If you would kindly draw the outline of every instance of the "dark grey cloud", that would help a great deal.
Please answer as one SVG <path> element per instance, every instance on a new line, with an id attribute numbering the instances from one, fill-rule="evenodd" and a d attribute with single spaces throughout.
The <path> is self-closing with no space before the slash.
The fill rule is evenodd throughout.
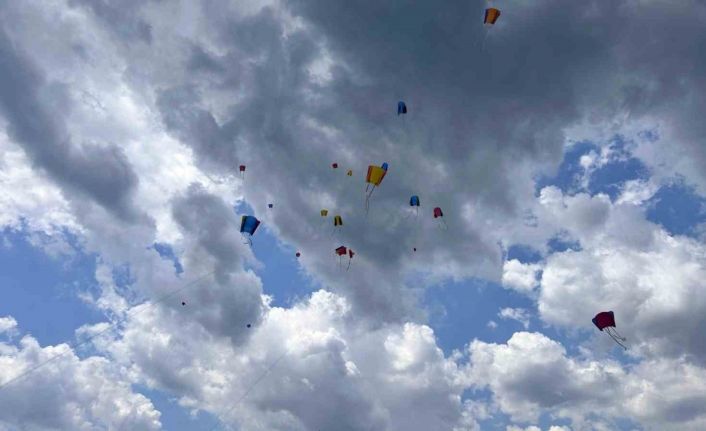
<path id="1" fill-rule="evenodd" d="M 202 107 L 204 82 L 198 79 L 159 92 L 158 105 L 168 128 L 184 142 L 194 147 L 197 156 L 207 168 L 218 167 L 221 172 L 232 171 L 240 162 L 247 165 L 245 188 L 246 199 L 262 215 L 267 202 L 276 201 L 277 210 L 265 221 L 275 225 L 284 238 L 322 257 L 315 272 L 324 274 L 328 283 L 346 290 L 360 307 L 379 316 L 399 318 L 409 312 L 415 294 L 399 289 L 399 264 L 409 260 L 411 251 L 409 221 L 404 221 L 402 212 L 411 193 L 421 194 L 425 207 L 421 215 L 428 224 L 432 205 L 441 205 L 452 219 L 459 212 L 460 204 L 468 202 L 455 180 L 442 184 L 433 171 L 433 164 L 439 162 L 431 152 L 427 154 L 411 139 L 407 150 L 384 141 L 411 137 L 385 117 L 394 118 L 395 97 L 384 101 L 370 95 L 377 89 L 360 86 L 350 73 L 339 67 L 333 70 L 336 79 L 323 87 L 312 82 L 308 70 L 318 51 L 317 35 L 303 31 L 284 38 L 281 22 L 269 8 L 261 13 L 229 24 L 223 34 L 231 51 L 220 58 L 222 74 L 212 67 L 213 56 L 196 65 L 193 55 L 185 66 L 198 70 L 207 68 L 223 82 L 229 81 L 233 70 L 242 78 L 243 101 L 229 108 L 229 115 L 218 123 L 215 116 Z M 472 240 L 480 235 L 458 221 L 455 234 L 470 241 L 456 244 L 456 248 L 439 258 L 479 260 L 474 257 L 491 255 L 499 266 L 499 252 L 495 246 Z M 364 174 L 368 164 L 378 164 L 386 159 L 393 167 L 383 187 L 376 191 L 370 216 L 366 218 L 363 211 Z M 334 263 L 333 248 L 344 243 L 358 252 L 354 265 L 366 268 L 355 276 L 355 284 L 343 278 Z M 326 241 L 330 227 L 319 229 L 318 211 L 327 204 L 320 200 L 327 193 L 335 203 L 330 212 L 343 215 L 345 226 L 342 237 Z M 422 240 L 442 244 L 453 236 L 431 229 Z M 393 134 L 363 118 L 372 109 Z M 433 251 L 420 246 L 419 260 L 432 259 Z M 333 138 L 313 122 L 339 129 Z M 422 176 L 431 180 L 424 193 L 419 191 Z M 338 175 L 329 168 L 333 160 L 342 165 Z M 350 179 L 343 174 L 350 167 L 356 175 Z M 254 61 L 244 60 L 250 54 Z"/>
<path id="2" fill-rule="evenodd" d="M 239 232 L 239 223 L 236 219 L 234 211 L 225 204 L 222 199 L 207 193 L 201 186 L 194 185 L 188 190 L 187 194 L 176 199 L 173 204 L 173 216 L 187 237 L 186 244 L 189 262 L 196 270 L 204 263 L 211 261 L 214 271 L 214 283 L 206 283 L 191 291 L 186 296 L 190 314 L 213 334 L 230 337 L 234 342 L 242 342 L 251 332 L 246 325 L 255 325 L 260 322 L 264 307 L 262 300 L 262 288 L 259 280 L 251 273 L 243 271 L 243 264 L 246 257 L 245 244 Z"/>
<path id="3" fill-rule="evenodd" d="M 93 200 L 124 220 L 136 221 L 140 216 L 131 203 L 131 196 L 138 183 L 138 179 L 122 150 L 114 144 L 103 145 L 91 144 L 77 145 L 73 142 L 64 122 L 66 113 L 71 109 L 71 102 L 65 86 L 60 83 L 46 81 L 40 71 L 33 67 L 30 59 L 18 49 L 4 29 L 0 29 L 0 109 L 7 122 L 7 133 L 20 144 L 34 164 L 70 190 Z"/>
<path id="4" fill-rule="evenodd" d="M 152 39 L 152 32 L 151 25 L 139 15 L 140 8 L 146 2 L 135 0 L 113 2 L 109 0 L 69 0 L 69 5 L 76 7 L 87 7 L 101 20 L 106 27 L 112 29 L 122 39 L 128 43 L 142 41 L 140 42 L 150 43 Z"/>
<path id="5" fill-rule="evenodd" d="M 496 208 L 496 216 L 510 219 L 520 213 L 522 201 L 514 191 L 516 183 L 530 180 L 515 169 L 522 160 L 540 164 L 558 162 L 563 150 L 564 128 L 589 118 L 610 118 L 626 110 L 638 116 L 658 112 L 686 121 L 697 110 L 665 112 L 688 91 L 690 107 L 702 102 L 699 53 L 680 46 L 676 50 L 682 59 L 661 53 L 668 51 L 671 29 L 678 25 L 686 47 L 698 46 L 704 34 L 694 34 L 703 25 L 702 5 L 685 5 L 675 12 L 665 3 L 622 3 L 608 9 L 593 1 L 570 5 L 556 1 L 533 3 L 508 2 L 498 27 L 491 30 L 483 52 L 479 45 L 484 36 L 481 24 L 482 3 L 446 2 L 444 6 L 403 2 L 348 4 L 344 2 L 288 1 L 289 10 L 314 26 L 287 36 L 272 10 L 229 23 L 222 32 L 225 46 L 231 49 L 224 70 L 239 70 L 244 98 L 232 107 L 232 116 L 225 119 L 221 129 L 232 136 L 234 151 L 262 175 L 248 180 L 245 195 L 260 211 L 273 190 L 288 190 L 287 197 L 277 194 L 287 211 L 272 218 L 285 238 L 297 244 L 305 243 L 309 232 L 296 228 L 319 209 L 311 202 L 316 192 L 330 192 L 344 218 L 351 221 L 345 240 L 377 266 L 376 282 L 368 284 L 363 275 L 348 292 L 361 307 L 384 311 L 365 302 L 377 292 L 389 290 L 391 298 L 402 296 L 398 286 L 386 286 L 384 280 L 400 280 L 400 274 L 418 267 L 454 262 L 460 265 L 479 264 L 490 277 L 501 260 L 497 248 L 471 223 L 458 220 L 466 203 Z M 405 205 L 406 198 L 413 193 L 421 194 L 426 218 L 431 206 L 440 205 L 454 229 L 449 235 L 425 228 L 417 261 L 409 261 L 413 243 L 408 226 L 384 216 Z M 368 163 L 391 162 L 391 171 L 374 198 L 372 214 L 366 219 L 360 215 L 362 181 L 349 190 L 343 176 L 333 177 L 328 163 L 335 160 L 361 175 Z M 306 71 L 314 57 L 299 54 L 308 50 L 319 50 L 323 43 L 331 51 L 332 80 L 322 83 L 309 81 Z M 406 99 L 411 113 L 403 118 L 393 115 L 396 100 Z M 653 33 L 656 50 L 644 48 L 638 34 Z M 307 119 L 339 131 L 332 136 L 308 124 Z M 682 128 L 699 134 L 697 123 Z M 327 273 L 323 264 L 315 272 Z"/>

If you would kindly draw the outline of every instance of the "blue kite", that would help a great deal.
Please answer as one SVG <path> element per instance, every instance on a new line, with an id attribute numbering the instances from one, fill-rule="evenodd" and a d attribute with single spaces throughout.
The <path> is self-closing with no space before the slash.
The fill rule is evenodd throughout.
<path id="1" fill-rule="evenodd" d="M 407 109 L 406 105 L 404 101 L 400 101 L 398 102 L 397 113 L 398 115 L 405 114 L 407 114 Z"/>
<path id="2" fill-rule="evenodd" d="M 240 231 L 243 236 L 248 235 L 246 243 L 252 246 L 252 237 L 260 224 L 259 220 L 253 216 L 247 215 L 248 216 L 243 215 L 241 220 L 241 224 Z"/>

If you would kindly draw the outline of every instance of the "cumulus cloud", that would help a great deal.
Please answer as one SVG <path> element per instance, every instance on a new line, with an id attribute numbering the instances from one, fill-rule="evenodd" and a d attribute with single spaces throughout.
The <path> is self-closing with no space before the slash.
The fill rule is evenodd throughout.
<path id="1" fill-rule="evenodd" d="M 0 333 L 3 333 L 11 335 L 16 331 L 17 325 L 17 321 L 11 316 L 7 316 L 5 317 L 0 317 Z"/>
<path id="2" fill-rule="evenodd" d="M 541 269 L 541 265 L 535 264 L 525 264 L 516 259 L 512 259 L 505 262 L 503 267 L 502 282 L 503 286 L 523 292 L 530 292 L 538 286 L 538 273 Z"/>
<path id="3" fill-rule="evenodd" d="M 7 136 L 3 134 L 0 138 L 0 204 L 3 209 L 0 219 L 0 226 L 19 230 L 23 228 L 23 223 L 30 231 L 39 231 L 54 235 L 60 234 L 61 229 L 75 232 L 80 230 L 80 226 L 76 222 L 68 203 L 63 196 L 60 188 L 54 184 L 43 175 L 32 168 L 31 164 L 20 147 L 11 143 Z"/>
<path id="4" fill-rule="evenodd" d="M 466 369 L 455 356 L 447 357 L 438 347 L 432 330 L 424 325 L 409 323 L 372 329 L 353 318 L 351 306 L 344 298 L 325 291 L 317 291 L 305 302 L 288 309 L 274 307 L 269 309 L 261 325 L 253 329 L 248 342 L 239 347 L 212 336 L 205 327 L 189 316 L 150 305 L 127 323 L 123 333 L 97 337 L 93 342 L 120 364 L 124 364 L 136 380 L 179 397 L 179 403 L 186 407 L 211 411 L 227 422 L 252 430 L 295 429 L 405 429 L 416 430 L 441 429 L 478 430 L 477 419 L 485 414 L 481 405 L 462 399 L 462 393 L 469 385 Z"/>
<path id="5" fill-rule="evenodd" d="M 502 319 L 507 319 L 514 320 L 522 324 L 526 330 L 528 329 L 530 322 L 530 314 L 528 310 L 520 308 L 504 308 L 499 311 L 498 316 Z"/>
<path id="6" fill-rule="evenodd" d="M 538 305 L 541 318 L 547 322 L 566 327 L 591 328 L 591 318 L 600 311 L 614 310 L 619 330 L 628 337 L 631 348 L 643 354 L 672 357 L 687 355 L 693 360 L 703 364 L 706 357 L 706 350 L 700 328 L 705 324 L 706 298 L 700 290 L 706 271 L 706 250 L 701 242 L 685 237 L 670 236 L 659 226 L 646 221 L 644 215 L 633 205 L 611 204 L 599 196 L 577 195 L 573 197 L 562 196 L 560 192 L 552 191 L 551 202 L 562 202 L 555 209 L 555 214 L 564 217 L 581 208 L 599 207 L 602 215 L 599 222 L 573 229 L 583 246 L 581 251 L 570 250 L 551 255 L 547 260 L 542 277 Z"/>
<path id="7" fill-rule="evenodd" d="M 544 408 L 574 414 L 581 414 L 579 408 L 588 405 L 598 408 L 606 408 L 612 400 L 611 392 L 618 388 L 624 372 L 616 362 L 600 363 L 596 361 L 583 362 L 566 357 L 565 349 L 559 344 L 543 335 L 536 333 L 519 332 L 514 334 L 505 345 L 497 345 L 474 341 L 469 347 L 472 363 L 472 375 L 475 381 L 484 386 L 489 386 L 499 407 L 517 421 L 536 421 Z"/>
<path id="8" fill-rule="evenodd" d="M 608 429 L 617 427 L 609 421 L 622 417 L 628 417 L 643 424 L 646 429 L 697 430 L 704 426 L 705 420 L 703 369 L 679 360 L 666 360 L 650 361 L 633 366 L 626 367 L 613 360 L 569 357 L 561 345 L 541 334 L 522 332 L 514 334 L 506 344 L 496 344 L 474 341 L 469 347 L 472 367 L 470 373 L 475 385 L 492 389 L 494 401 L 501 410 L 517 422 L 536 422 L 541 412 L 551 412 L 554 416 L 572 419 L 574 429 L 599 429 L 602 425 L 594 423 L 592 417 L 596 414 L 608 421 Z"/>
<path id="9" fill-rule="evenodd" d="M 97 356 L 81 358 L 66 344 L 42 347 L 32 336 L 25 336 L 16 344 L 0 342 L 0 384 L 8 383 L 0 391 L 0 429 L 10 431 L 19 425 L 24 428 L 41 430 L 60 429 L 120 429 L 161 430 L 160 415 L 149 399 L 131 389 L 131 381 L 118 366 L 105 358 Z M 43 366 L 22 379 L 10 382 L 16 375 L 46 362 Z"/>
<path id="10" fill-rule="evenodd" d="M 120 147 L 113 144 L 101 145 L 90 144 L 74 145 L 65 124 L 62 106 L 69 102 L 67 90 L 61 83 L 46 82 L 41 71 L 36 70 L 30 59 L 14 45 L 4 28 L 0 35 L 0 51 L 4 60 L 0 65 L 0 76 L 3 84 L 0 88 L 0 108 L 7 122 L 8 135 L 21 145 L 36 166 L 45 171 L 68 189 L 75 191 L 112 211 L 122 218 L 134 218 L 138 215 L 130 200 L 130 195 L 138 180 L 129 162 Z"/>

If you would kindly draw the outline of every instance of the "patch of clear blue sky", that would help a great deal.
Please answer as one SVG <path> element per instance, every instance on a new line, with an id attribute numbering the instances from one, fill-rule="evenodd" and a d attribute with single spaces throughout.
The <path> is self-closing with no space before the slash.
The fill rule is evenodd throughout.
<path id="1" fill-rule="evenodd" d="M 563 252 L 567 250 L 580 251 L 582 248 L 580 244 L 577 240 L 568 240 L 559 235 L 554 237 L 550 238 L 547 244 L 549 249 L 550 254 Z"/>
<path id="2" fill-rule="evenodd" d="M 425 303 L 430 312 L 429 319 L 429 324 L 434 330 L 440 347 L 448 354 L 456 349 L 460 350 L 475 338 L 485 342 L 494 343 L 505 343 L 517 330 L 524 330 L 518 322 L 501 320 L 497 315 L 501 308 L 533 308 L 532 300 L 513 291 L 504 289 L 497 284 L 478 279 L 459 283 L 448 283 L 429 289 L 426 294 Z M 487 326 L 491 320 L 499 324 L 495 330 Z"/>
<path id="3" fill-rule="evenodd" d="M 534 263 L 538 262 L 542 260 L 542 256 L 540 251 L 528 245 L 524 244 L 516 244 L 509 247 L 507 251 L 506 260 L 511 260 L 515 259 L 523 263 Z"/>
<path id="4" fill-rule="evenodd" d="M 587 190 L 593 195 L 600 193 L 607 194 L 613 201 L 618 197 L 625 182 L 632 180 L 646 180 L 650 175 L 649 169 L 643 162 L 631 155 L 630 148 L 630 143 L 626 142 L 621 136 L 616 136 L 610 144 L 611 156 L 609 162 L 592 172 L 589 185 Z"/>
<path id="5" fill-rule="evenodd" d="M 613 201 L 619 196 L 622 186 L 628 181 L 649 178 L 650 173 L 648 168 L 638 159 L 632 156 L 630 152 L 630 145 L 620 136 L 615 136 L 609 146 L 612 155 L 607 163 L 591 172 L 587 189 L 583 189 L 581 182 L 586 170 L 580 164 L 581 157 L 591 153 L 600 154 L 601 150 L 599 146 L 589 142 L 578 142 L 567 149 L 563 160 L 554 176 L 541 176 L 536 179 L 536 194 L 544 187 L 555 186 L 561 189 L 565 194 L 574 194 L 578 192 L 587 192 L 593 195 L 600 193 L 607 194 Z"/>
<path id="6" fill-rule="evenodd" d="M 95 256 L 83 254 L 70 234 L 65 234 L 76 253 L 69 261 L 64 258 L 52 258 L 28 242 L 25 230 L 15 231 L 6 229 L 2 233 L 3 239 L 10 247 L 0 247 L 0 316 L 12 315 L 16 320 L 23 334 L 29 333 L 43 345 L 52 345 L 64 342 L 71 343 L 74 339 L 74 331 L 82 325 L 103 321 L 103 315 L 78 297 L 79 292 L 94 289 L 97 284 L 95 280 Z"/>
<path id="7" fill-rule="evenodd" d="M 306 276 L 301 268 L 295 255 L 296 250 L 280 242 L 269 229 L 264 221 L 259 227 L 252 239 L 253 243 L 252 247 L 254 255 L 263 266 L 262 268 L 255 268 L 256 273 L 262 281 L 264 293 L 273 296 L 273 305 L 280 307 L 289 307 L 299 300 L 306 298 L 315 288 L 310 278 Z M 238 215 L 254 215 L 259 219 L 261 219 L 246 202 L 241 202 L 236 206 L 235 211 Z M 277 211 L 276 207 L 267 211 Z"/>
<path id="8" fill-rule="evenodd" d="M 682 179 L 662 188 L 648 201 L 647 219 L 660 225 L 671 234 L 675 235 L 698 236 L 697 229 L 701 223 L 706 223 L 706 199 L 698 195 L 693 187 L 687 185 Z"/>
<path id="9" fill-rule="evenodd" d="M 584 155 L 588 155 L 591 151 L 600 152 L 600 147 L 589 142 L 577 142 L 567 149 L 563 159 L 554 176 L 546 176 L 542 175 L 535 179 L 535 190 L 537 197 L 542 188 L 549 186 L 555 186 L 561 189 L 565 193 L 574 193 L 579 186 L 579 181 L 584 171 L 583 167 L 580 164 L 580 158 Z"/>
<path id="10" fill-rule="evenodd" d="M 152 246 L 159 254 L 161 257 L 172 261 L 174 265 L 176 273 L 179 274 L 183 273 L 183 268 L 178 258 L 175 254 L 172 248 L 169 244 L 163 243 L 156 243 Z"/>

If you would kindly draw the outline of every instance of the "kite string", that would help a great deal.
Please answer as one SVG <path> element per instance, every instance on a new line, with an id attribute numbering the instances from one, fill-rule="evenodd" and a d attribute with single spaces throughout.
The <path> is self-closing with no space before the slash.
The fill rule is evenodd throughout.
<path id="1" fill-rule="evenodd" d="M 481 52 L 484 52 L 484 49 L 489 32 L 488 29 L 486 29 L 485 34 L 483 38 L 481 48 Z"/>
<path id="2" fill-rule="evenodd" d="M 225 417 L 231 413 L 247 396 L 264 378 L 268 376 L 271 372 L 277 365 L 290 351 L 291 347 L 289 347 L 274 361 L 268 367 L 246 390 L 241 396 L 227 411 L 223 412 L 222 416 Z M 220 425 L 222 421 L 218 421 L 207 431 L 213 431 L 217 429 Z M 230 429 L 230 425 L 226 427 Z"/>
<path id="3" fill-rule="evenodd" d="M 59 358 L 64 356 L 69 353 L 86 344 L 110 330 L 114 328 L 117 324 L 124 323 L 130 318 L 135 316 L 146 310 L 148 307 L 139 308 L 133 307 L 131 312 L 127 313 L 124 317 L 113 322 L 109 323 L 108 327 L 88 337 L 83 341 L 76 343 L 69 343 L 69 349 L 41 362 L 10 379 L 0 384 L 0 391 L 15 382 L 20 380 Z M 209 276 L 215 273 L 215 269 L 184 285 L 180 288 L 162 296 L 149 304 L 152 305 L 160 303 L 179 293 L 187 288 L 192 286 Z"/>

